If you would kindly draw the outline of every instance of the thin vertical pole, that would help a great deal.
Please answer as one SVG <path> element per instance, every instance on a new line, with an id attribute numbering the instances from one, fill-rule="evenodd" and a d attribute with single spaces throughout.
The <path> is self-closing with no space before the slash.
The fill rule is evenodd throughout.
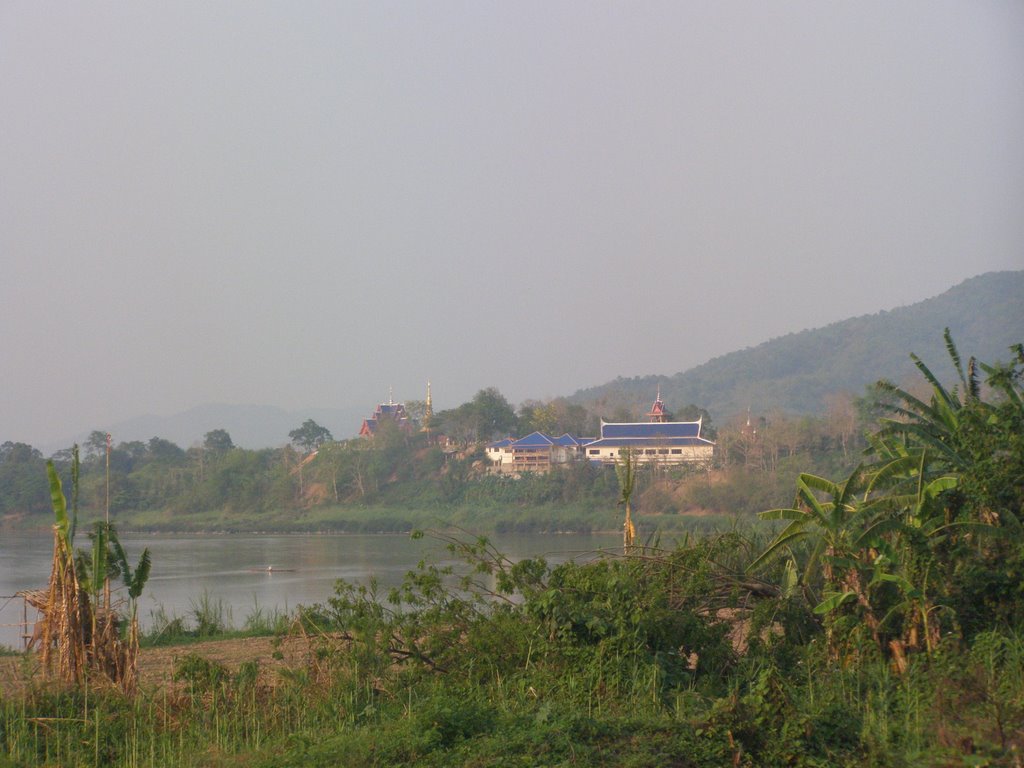
<path id="1" fill-rule="evenodd" d="M 106 439 L 106 490 L 105 519 L 106 525 L 105 538 L 106 542 L 105 546 L 109 546 L 110 528 L 109 522 L 110 510 L 110 465 L 111 443 L 111 434 L 107 432 Z M 108 574 L 103 574 L 103 607 L 108 610 L 110 606 L 110 582 Z M 95 624 L 96 614 L 100 606 L 96 605 L 94 609 L 93 619 Z M 94 579 L 98 578 L 99 574 L 94 574 Z M 95 639 L 95 625 L 93 633 Z"/>
<path id="2" fill-rule="evenodd" d="M 106 489 L 105 512 L 105 517 L 107 525 L 109 526 L 110 498 L 110 465 L 111 443 L 111 434 L 107 432 L 106 437 Z"/>

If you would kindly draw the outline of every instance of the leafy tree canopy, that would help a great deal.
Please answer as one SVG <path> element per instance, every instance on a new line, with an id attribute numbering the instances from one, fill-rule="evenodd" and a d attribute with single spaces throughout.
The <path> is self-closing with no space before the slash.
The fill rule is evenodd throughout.
<path id="1" fill-rule="evenodd" d="M 478 434 L 481 439 L 487 439 L 497 435 L 507 433 L 515 429 L 517 421 L 514 409 L 506 398 L 495 388 L 491 387 L 479 391 L 473 398 L 472 406 L 478 427 Z"/>
<path id="2" fill-rule="evenodd" d="M 87 458 L 92 458 L 100 456 L 106 452 L 107 440 L 107 432 L 100 430 L 93 430 L 89 435 L 84 444 L 85 453 Z"/>
<path id="3" fill-rule="evenodd" d="M 158 437 L 152 437 L 148 443 L 148 451 L 154 460 L 167 461 L 182 461 L 185 457 L 185 453 L 183 449 L 171 441 Z"/>
<path id="4" fill-rule="evenodd" d="M 24 463 L 43 458 L 41 452 L 26 443 L 7 441 L 0 445 L 0 463 L 8 462 L 15 463 Z"/>
<path id="5" fill-rule="evenodd" d="M 318 449 L 324 442 L 331 441 L 333 438 L 330 431 L 326 428 L 321 426 L 311 419 L 307 419 L 300 427 L 288 433 L 292 443 L 308 452 Z"/>
<path id="6" fill-rule="evenodd" d="M 224 453 L 235 447 L 229 433 L 223 429 L 216 429 L 206 433 L 203 446 L 208 451 L 215 453 Z"/>

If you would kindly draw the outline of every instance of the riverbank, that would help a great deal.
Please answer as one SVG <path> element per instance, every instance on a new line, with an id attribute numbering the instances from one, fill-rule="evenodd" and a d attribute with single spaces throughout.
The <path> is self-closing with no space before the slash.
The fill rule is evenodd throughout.
<path id="1" fill-rule="evenodd" d="M 444 543 L 429 535 L 417 540 L 406 534 L 354 534 L 322 535 L 303 533 L 140 534 L 124 533 L 119 536 L 131 560 L 136 560 L 144 549 L 149 549 L 154 571 L 137 604 L 143 633 L 177 622 L 195 628 L 232 627 L 240 631 L 265 622 L 268 617 L 294 613 L 298 606 L 324 602 L 332 596 L 339 578 L 366 584 L 372 577 L 385 589 L 399 585 L 407 572 L 424 558 L 451 562 Z M 22 590 L 45 588 L 50 577 L 53 546 L 52 531 L 0 536 L 0 596 L 10 596 Z M 487 537 L 512 559 L 541 556 L 555 562 L 621 546 L 621 533 L 602 534 L 494 534 Z M 23 620 L 22 601 L 0 601 L 0 646 L 20 647 L 20 629 L 9 626 Z M 80 524 L 75 547 L 87 547 L 86 526 Z M 477 533 L 456 532 L 460 539 L 474 541 Z M 267 565 L 286 570 L 267 573 Z"/>
<path id="2" fill-rule="evenodd" d="M 552 505 L 527 508 L 515 507 L 486 508 L 454 507 L 449 509 L 392 507 L 321 507 L 297 513 L 289 510 L 248 516 L 220 511 L 206 511 L 174 516 L 159 510 L 119 512 L 112 520 L 121 534 L 242 534 L 265 535 L 298 534 L 404 534 L 423 529 L 464 530 L 483 535 L 504 534 L 584 534 L 613 533 L 621 530 L 620 510 L 612 505 L 602 508 Z M 639 535 L 707 532 L 731 528 L 740 520 L 747 525 L 758 525 L 755 516 L 724 514 L 701 510 L 667 514 L 661 513 L 644 514 L 642 510 L 635 514 Z M 52 515 L 7 516 L 0 524 L 0 533 L 49 533 L 53 524 Z M 82 514 L 79 525 L 83 531 L 100 518 L 93 514 Z"/>

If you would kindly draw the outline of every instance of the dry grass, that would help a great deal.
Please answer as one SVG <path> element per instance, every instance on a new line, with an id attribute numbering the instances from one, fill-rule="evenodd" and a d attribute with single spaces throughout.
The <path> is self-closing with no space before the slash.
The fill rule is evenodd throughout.
<path id="1" fill-rule="evenodd" d="M 134 691 L 137 681 L 138 627 L 134 619 L 124 640 L 120 628 L 121 620 L 111 601 L 109 582 L 92 599 L 79 581 L 69 540 L 60 526 L 54 526 L 54 544 L 52 568 L 48 588 L 43 594 L 26 595 L 26 599 L 41 613 L 33 643 L 38 650 L 39 665 L 44 676 L 64 684 L 81 684 L 86 677 L 103 679 L 119 687 L 127 693 Z"/>
<path id="2" fill-rule="evenodd" d="M 194 654 L 224 666 L 232 674 L 237 673 L 244 662 L 258 662 L 260 672 L 259 683 L 270 687 L 278 684 L 280 670 L 294 669 L 308 666 L 312 657 L 310 638 L 299 635 L 280 639 L 272 637 L 253 637 L 212 640 L 182 645 L 140 649 L 138 654 L 137 679 L 140 688 L 172 686 L 175 667 L 182 658 Z M 32 685 L 41 683 L 46 679 L 39 653 L 31 653 L 21 656 L 0 657 L 0 695 L 16 696 Z"/>

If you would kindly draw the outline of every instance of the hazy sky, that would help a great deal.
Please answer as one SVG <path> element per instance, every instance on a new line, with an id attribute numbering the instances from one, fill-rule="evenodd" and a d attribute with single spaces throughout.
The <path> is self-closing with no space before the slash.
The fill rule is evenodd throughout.
<path id="1" fill-rule="evenodd" d="M 40 443 L 143 414 L 168 414 L 210 402 L 306 407 L 374 406 L 393 386 L 396 399 L 421 398 L 430 378 L 438 407 L 456 406 L 482 387 L 497 386 L 511 401 L 557 396 L 622 375 L 675 372 L 771 337 L 925 299 L 979 272 L 1024 268 L 1024 4 L 1018 0 L 833 2 L 298 2 L 9 2 L 0 5 L 0 438 Z"/>

